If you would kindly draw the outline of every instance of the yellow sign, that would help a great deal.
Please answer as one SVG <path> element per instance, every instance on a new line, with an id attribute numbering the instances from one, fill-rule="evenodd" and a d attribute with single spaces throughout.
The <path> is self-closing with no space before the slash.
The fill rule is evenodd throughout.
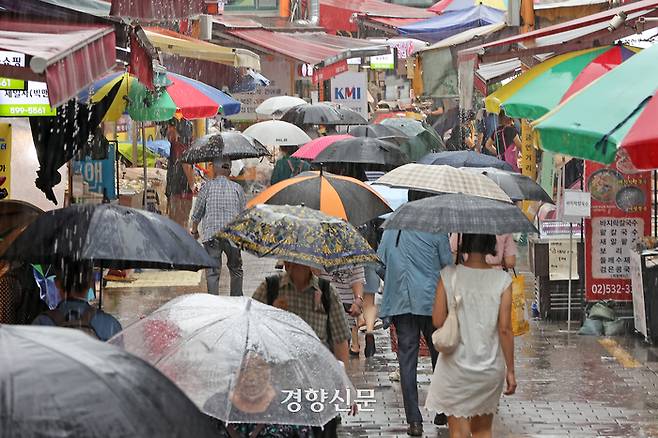
<path id="1" fill-rule="evenodd" d="M 11 124 L 5 123 L 0 123 L 0 200 L 9 198 L 10 194 L 10 174 L 11 152 L 11 137 L 12 133 Z"/>
<path id="2" fill-rule="evenodd" d="M 522 174 L 529 177 L 535 181 L 537 177 L 536 154 L 536 151 L 534 147 L 533 136 L 533 131 L 530 122 L 524 119 L 522 120 L 521 141 L 522 145 L 521 156 L 521 170 Z"/>

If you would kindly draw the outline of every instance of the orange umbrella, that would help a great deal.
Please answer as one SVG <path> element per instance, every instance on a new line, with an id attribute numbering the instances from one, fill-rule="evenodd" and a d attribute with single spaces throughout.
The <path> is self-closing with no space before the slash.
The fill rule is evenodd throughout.
<path id="1" fill-rule="evenodd" d="M 358 226 L 384 214 L 392 211 L 384 199 L 372 188 L 358 180 L 353 178 L 318 172 L 305 172 L 304 174 L 280 182 L 266 189 L 248 203 L 248 208 L 260 204 L 287 205 L 303 205 L 346 220 L 352 224 Z"/>

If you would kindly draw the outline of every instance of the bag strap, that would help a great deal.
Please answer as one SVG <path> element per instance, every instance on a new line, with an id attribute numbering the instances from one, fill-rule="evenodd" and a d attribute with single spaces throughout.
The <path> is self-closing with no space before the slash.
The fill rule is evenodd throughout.
<path id="1" fill-rule="evenodd" d="M 279 283 L 280 279 L 278 275 L 273 275 L 266 277 L 267 293 L 267 305 L 273 305 L 274 301 L 278 298 L 279 288 Z"/>
<path id="2" fill-rule="evenodd" d="M 327 343 L 331 346 L 332 337 L 330 320 L 331 300 L 331 283 L 325 279 L 319 278 L 319 285 L 322 293 L 321 298 L 322 304 L 324 309 L 327 316 L 326 330 L 327 336 Z"/>
<path id="3" fill-rule="evenodd" d="M 62 313 L 56 309 L 52 309 L 54 310 L 50 310 L 43 312 L 43 314 L 50 318 L 56 326 L 60 326 L 64 323 L 66 322 L 66 316 Z"/>

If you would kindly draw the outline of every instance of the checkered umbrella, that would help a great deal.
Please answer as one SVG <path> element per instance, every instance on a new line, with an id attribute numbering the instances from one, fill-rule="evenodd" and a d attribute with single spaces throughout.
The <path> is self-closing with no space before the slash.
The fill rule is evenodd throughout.
<path id="1" fill-rule="evenodd" d="M 502 170 L 494 168 L 480 168 L 466 167 L 461 170 L 483 174 L 494 182 L 514 201 L 527 200 L 554 203 L 549 194 L 545 192 L 543 188 L 533 180 L 527 176 L 514 172 Z"/>
<path id="2" fill-rule="evenodd" d="M 395 211 L 383 225 L 384 229 L 404 229 L 435 233 L 469 233 L 498 235 L 519 232 L 526 232 L 537 233 L 536 229 L 523 213 L 515 205 L 494 200 L 460 194 L 446 194 L 448 195 L 435 196 L 407 203 Z"/>
<path id="3" fill-rule="evenodd" d="M 511 199 L 495 182 L 483 175 L 464 171 L 445 165 L 428 165 L 412 163 L 397 168 L 389 172 L 377 180 L 376 184 L 442 194 L 449 193 L 458 193 L 512 203 Z"/>

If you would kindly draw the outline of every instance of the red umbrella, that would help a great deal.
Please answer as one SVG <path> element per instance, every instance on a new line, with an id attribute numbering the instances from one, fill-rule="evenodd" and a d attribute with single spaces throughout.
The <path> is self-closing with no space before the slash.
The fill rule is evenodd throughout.
<path id="1" fill-rule="evenodd" d="M 341 140 L 353 137 L 350 135 L 331 135 L 317 138 L 307 143 L 300 148 L 291 157 L 308 160 L 313 160 L 326 148 L 335 142 Z"/>

